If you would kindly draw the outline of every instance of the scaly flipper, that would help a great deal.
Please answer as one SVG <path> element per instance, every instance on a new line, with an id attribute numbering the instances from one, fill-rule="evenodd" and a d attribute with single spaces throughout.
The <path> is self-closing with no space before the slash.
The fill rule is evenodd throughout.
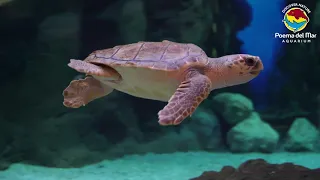
<path id="1" fill-rule="evenodd" d="M 64 100 L 63 104 L 67 107 L 76 108 L 83 106 L 96 99 L 107 95 L 113 91 L 113 88 L 103 84 L 98 80 L 92 77 L 87 77 L 84 79 L 70 81 L 72 82 L 69 85 L 63 92 Z M 114 69 L 110 67 L 106 66 L 101 66 L 86 62 L 81 60 L 77 60 L 71 59 L 68 65 L 70 67 L 81 73 L 86 73 L 87 75 L 91 75 L 100 77 L 104 77 L 106 79 L 111 81 L 116 82 L 121 80 L 121 75 Z"/>
<path id="2" fill-rule="evenodd" d="M 92 77 L 86 77 L 85 79 L 75 80 L 71 81 L 71 82 L 67 88 L 63 91 L 64 100 L 63 104 L 67 107 L 74 108 L 78 108 L 87 104 L 95 99 L 105 96 L 109 94 L 114 90 L 110 87 L 106 85 L 101 84 L 100 81 L 97 80 Z"/>
<path id="3" fill-rule="evenodd" d="M 179 87 L 174 94 L 170 99 L 168 103 L 163 110 L 159 111 L 158 115 L 159 117 L 159 123 L 162 125 L 177 125 L 181 123 L 185 118 L 191 115 L 203 100 L 207 98 L 210 92 L 211 87 L 211 83 L 210 79 L 206 76 L 196 72 L 189 77 L 181 83 Z"/>
<path id="4" fill-rule="evenodd" d="M 96 76 L 108 78 L 108 79 L 116 81 L 121 79 L 121 76 L 117 71 L 110 67 L 106 66 L 100 66 L 90 63 L 80 60 L 71 59 L 69 64 L 67 65 L 70 67 L 74 69 L 79 72 L 88 74 L 89 75 L 94 75 Z"/>

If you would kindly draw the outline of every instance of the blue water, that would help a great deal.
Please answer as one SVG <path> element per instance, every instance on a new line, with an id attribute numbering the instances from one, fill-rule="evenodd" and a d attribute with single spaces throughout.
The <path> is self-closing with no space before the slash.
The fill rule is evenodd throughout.
<path id="1" fill-rule="evenodd" d="M 264 71 L 256 78 L 250 82 L 251 89 L 254 96 L 253 100 L 258 107 L 262 108 L 268 104 L 268 78 L 272 72 L 276 71 L 275 62 L 277 54 L 281 51 L 282 44 L 280 40 L 274 38 L 274 32 L 285 32 L 285 27 L 282 21 L 283 17 L 282 10 L 286 5 L 284 0 L 273 0 L 272 2 L 268 1 L 256 0 L 247 0 L 248 4 L 252 7 L 252 20 L 251 24 L 242 31 L 238 32 L 238 38 L 244 43 L 242 47 L 243 53 L 247 53 L 259 56 L 262 60 L 264 64 Z"/>

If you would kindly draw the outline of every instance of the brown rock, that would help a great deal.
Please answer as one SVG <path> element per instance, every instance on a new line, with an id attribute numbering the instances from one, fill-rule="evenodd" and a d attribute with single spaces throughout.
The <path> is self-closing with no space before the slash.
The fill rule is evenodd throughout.
<path id="1" fill-rule="evenodd" d="M 241 164 L 238 169 L 228 166 L 223 167 L 220 172 L 213 171 L 209 171 L 203 172 L 201 176 L 193 178 L 189 180 L 320 180 L 320 168 L 316 169 L 311 169 L 298 165 L 292 163 L 274 164 L 270 164 L 262 159 L 256 159 L 254 160 L 249 160 Z"/>

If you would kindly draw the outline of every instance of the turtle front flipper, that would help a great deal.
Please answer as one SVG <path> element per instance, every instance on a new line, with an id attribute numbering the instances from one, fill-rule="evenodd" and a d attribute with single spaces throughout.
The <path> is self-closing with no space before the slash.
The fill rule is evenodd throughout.
<path id="1" fill-rule="evenodd" d="M 191 115 L 203 100 L 207 98 L 210 92 L 211 83 L 210 79 L 206 76 L 197 72 L 194 73 L 184 81 L 180 85 L 163 110 L 159 111 L 158 115 L 159 117 L 159 123 L 162 125 L 177 125 L 181 123 L 185 118 Z"/>
<path id="2" fill-rule="evenodd" d="M 113 88 L 109 87 L 106 85 L 101 84 L 100 81 L 99 81 L 92 77 L 89 76 L 84 79 L 76 80 L 71 81 L 69 85 L 63 92 L 64 100 L 63 104 L 67 107 L 74 108 L 78 108 L 87 104 L 95 99 L 105 96 L 109 94 L 113 91 Z"/>

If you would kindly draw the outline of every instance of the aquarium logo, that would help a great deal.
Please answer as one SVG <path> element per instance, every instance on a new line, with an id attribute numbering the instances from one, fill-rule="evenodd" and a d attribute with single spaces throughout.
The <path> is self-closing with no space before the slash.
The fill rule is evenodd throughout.
<path id="1" fill-rule="evenodd" d="M 307 25 L 309 21 L 309 18 L 306 11 L 310 12 L 310 10 L 308 9 L 304 10 L 300 8 L 296 7 L 292 8 L 291 8 L 285 12 L 284 17 L 282 22 L 283 22 L 287 29 L 295 33 L 300 31 L 304 29 Z"/>
<path id="2" fill-rule="evenodd" d="M 305 29 L 310 20 L 308 14 L 312 13 L 311 12 L 305 5 L 298 3 L 292 3 L 285 7 L 282 11 L 284 15 L 282 22 L 289 31 L 293 32 L 294 33 L 285 34 L 279 33 L 275 33 L 275 38 L 282 39 L 282 43 L 308 43 L 312 42 L 312 40 L 316 38 L 317 34 L 314 34 L 310 32 L 300 32 Z"/>

